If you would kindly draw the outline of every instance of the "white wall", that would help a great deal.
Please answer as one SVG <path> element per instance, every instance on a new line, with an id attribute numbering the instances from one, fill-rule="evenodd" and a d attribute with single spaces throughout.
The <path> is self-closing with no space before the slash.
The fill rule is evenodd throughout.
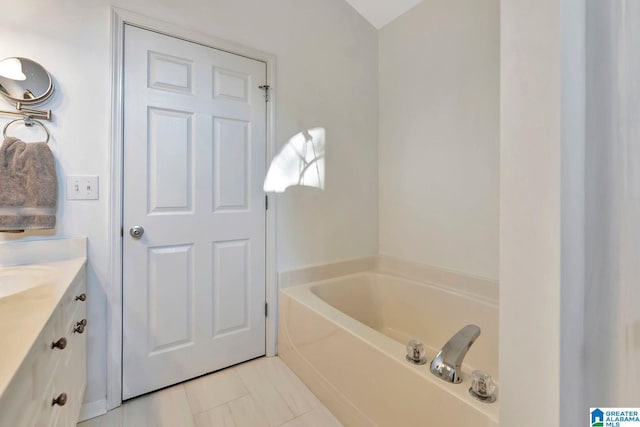
<path id="1" fill-rule="evenodd" d="M 559 402 L 560 289 L 561 175 L 561 77 L 560 18 L 559 5 L 554 0 L 513 0 L 501 4 L 501 139 L 500 324 L 501 422 L 504 426 L 515 425 L 524 427 L 538 425 L 558 426 Z"/>
<path id="2" fill-rule="evenodd" d="M 640 313 L 640 290 L 638 286 L 640 241 L 640 124 L 637 119 L 640 113 L 640 83 L 637 77 L 640 72 L 640 5 L 634 0 L 619 0 L 607 2 L 587 0 L 587 81 L 589 90 L 587 100 L 587 239 L 586 252 L 587 266 L 585 300 L 585 329 L 590 332 L 586 335 L 584 368 L 587 373 L 585 384 L 586 393 L 584 407 L 637 405 L 640 400 Z M 601 369 L 610 365 L 615 369 Z"/>
<path id="3" fill-rule="evenodd" d="M 585 301 L 585 311 L 591 314 L 585 318 L 585 328 L 590 332 L 585 344 L 585 352 L 588 356 L 584 362 L 591 375 L 585 376 L 585 400 L 588 405 L 599 406 L 618 406 L 612 397 L 617 375 L 598 367 L 605 366 L 614 366 L 618 355 L 617 336 L 611 333 L 616 321 L 614 314 L 620 290 L 616 287 L 620 243 L 615 233 L 620 224 L 613 212 L 619 208 L 617 201 L 619 192 L 613 182 L 616 168 L 613 148 L 618 130 L 615 112 L 617 87 L 616 36 L 617 29 L 616 2 L 602 2 L 598 0 L 588 0 L 587 5 L 587 76 L 589 87 L 587 98 L 587 168 L 586 185 L 589 190 L 586 199 L 586 224 L 590 231 L 586 239 L 586 253 L 587 265 L 586 286 L 589 294 Z"/>
<path id="4" fill-rule="evenodd" d="M 501 426 L 562 426 L 577 425 L 589 415 L 582 411 L 582 381 L 587 373 L 582 369 L 583 343 L 585 184 L 585 15 L 584 0 L 510 0 L 501 4 L 501 136 L 500 217 L 500 324 Z"/>
<path id="5" fill-rule="evenodd" d="M 279 145 L 295 133 L 313 126 L 325 126 L 327 131 L 326 191 L 296 189 L 278 197 L 278 269 L 285 270 L 310 264 L 375 255 L 377 248 L 377 31 L 342 0 L 224 0 L 112 0 L 25 0 L 14 3 L 3 11 L 3 24 L 0 28 L 0 57 L 19 56 L 29 57 L 44 65 L 54 77 L 58 91 L 48 106 L 53 110 L 54 122 L 47 123 L 53 138 L 52 145 L 58 164 L 60 178 L 66 174 L 94 174 L 100 177 L 100 201 L 66 202 L 61 190 L 58 226 L 54 233 L 30 233 L 26 236 L 0 237 L 14 239 L 85 235 L 89 237 L 88 311 L 89 379 L 86 402 L 104 399 L 106 391 L 106 293 L 109 287 L 108 238 L 110 91 L 110 4 L 277 55 L 277 81 L 272 83 L 277 93 L 277 132 Z"/>
<path id="6" fill-rule="evenodd" d="M 380 30 L 379 77 L 380 111 L 379 171 L 380 253 L 412 261 L 497 280 L 498 276 L 499 170 L 499 0 L 426 0 L 419 5 Z"/>
<path id="7" fill-rule="evenodd" d="M 562 81 L 561 96 L 562 101 L 561 142 L 561 242 L 560 343 L 560 405 L 559 426 L 580 426 L 589 410 L 584 407 L 585 376 L 590 375 L 584 364 L 585 316 L 585 247 L 586 219 L 585 206 L 586 94 L 586 0 L 562 0 L 560 9 L 562 50 L 561 77 Z"/>

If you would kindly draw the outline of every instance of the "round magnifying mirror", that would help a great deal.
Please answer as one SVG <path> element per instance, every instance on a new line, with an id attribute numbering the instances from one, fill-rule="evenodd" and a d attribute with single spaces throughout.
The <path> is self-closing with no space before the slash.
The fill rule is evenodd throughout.
<path id="1" fill-rule="evenodd" d="M 15 57 L 4 59 L 0 61 L 0 95 L 10 100 L 27 104 L 32 104 L 44 101 L 52 95 L 54 88 L 52 78 L 45 68 L 36 62 L 26 58 Z"/>

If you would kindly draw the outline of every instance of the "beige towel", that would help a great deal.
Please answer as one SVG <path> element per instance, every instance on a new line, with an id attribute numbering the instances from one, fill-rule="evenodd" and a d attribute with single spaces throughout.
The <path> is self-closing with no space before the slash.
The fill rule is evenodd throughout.
<path id="1" fill-rule="evenodd" d="M 53 155 L 47 144 L 43 142 L 35 143 L 26 143 L 14 137 L 7 137 L 0 148 L 0 231 L 14 231 L 18 230 L 54 228 L 56 220 L 57 180 Z"/>

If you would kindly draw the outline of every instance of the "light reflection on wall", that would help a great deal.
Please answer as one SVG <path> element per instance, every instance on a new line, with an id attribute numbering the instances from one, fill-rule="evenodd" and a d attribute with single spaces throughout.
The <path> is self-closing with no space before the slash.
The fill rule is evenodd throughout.
<path id="1" fill-rule="evenodd" d="M 22 65 L 19 59 L 15 58 L 8 58 L 0 61 L 0 77 L 4 77 L 9 79 L 18 81 L 22 81 L 26 80 L 26 76 L 22 69 Z"/>
<path id="2" fill-rule="evenodd" d="M 291 186 L 306 186 L 324 189 L 325 177 L 325 128 L 318 127 L 303 131 L 293 136 L 274 158 L 268 170 L 264 184 L 264 191 L 281 193 Z"/>

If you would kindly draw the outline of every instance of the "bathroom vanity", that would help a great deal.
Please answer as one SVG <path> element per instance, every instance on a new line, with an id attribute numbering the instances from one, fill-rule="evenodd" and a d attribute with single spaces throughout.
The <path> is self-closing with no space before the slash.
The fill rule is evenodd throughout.
<path id="1" fill-rule="evenodd" d="M 48 241 L 9 243 L 0 243 L 0 341 L 3 345 L 0 354 L 0 426 L 22 427 L 31 426 L 75 426 L 83 399 L 86 385 L 86 239 L 62 239 Z"/>

